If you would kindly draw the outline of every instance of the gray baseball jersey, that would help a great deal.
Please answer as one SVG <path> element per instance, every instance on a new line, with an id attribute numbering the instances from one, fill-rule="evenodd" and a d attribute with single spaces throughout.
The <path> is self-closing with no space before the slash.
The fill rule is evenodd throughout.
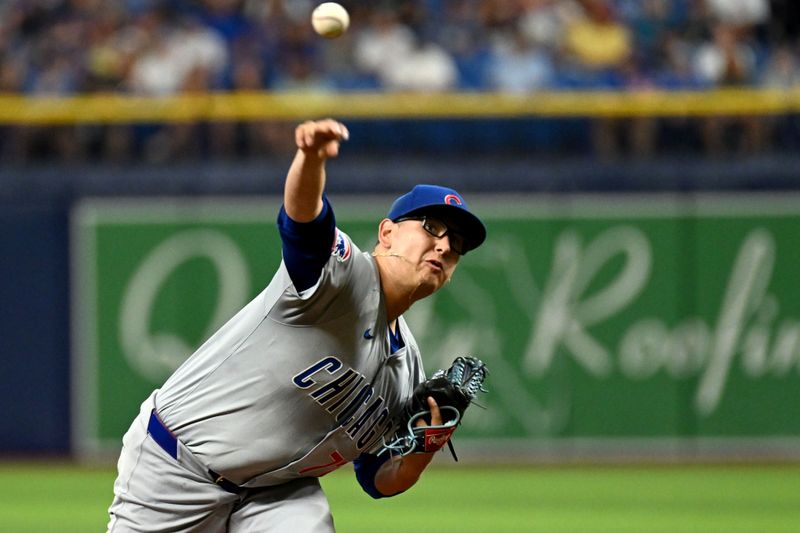
<path id="1" fill-rule="evenodd" d="M 298 294 L 283 263 L 267 288 L 208 340 L 168 380 L 155 396 L 156 409 L 167 427 L 203 464 L 243 487 L 271 486 L 299 477 L 324 475 L 367 451 L 377 450 L 384 437 L 394 432 L 397 416 L 416 385 L 425 378 L 418 347 L 402 316 L 397 323 L 406 346 L 391 354 L 387 323 L 377 267 L 371 254 L 359 250 L 345 233 L 337 231 L 333 253 L 325 265 L 316 285 Z"/>

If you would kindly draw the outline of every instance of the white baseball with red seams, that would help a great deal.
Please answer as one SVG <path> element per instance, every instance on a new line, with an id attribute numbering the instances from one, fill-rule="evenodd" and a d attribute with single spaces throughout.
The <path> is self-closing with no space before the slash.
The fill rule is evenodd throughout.
<path id="1" fill-rule="evenodd" d="M 343 35 L 349 26 L 350 19 L 347 10 L 341 5 L 335 2 L 325 2 L 317 6 L 313 11 L 311 20 L 314 30 L 320 35 L 326 38 L 335 38 Z"/>

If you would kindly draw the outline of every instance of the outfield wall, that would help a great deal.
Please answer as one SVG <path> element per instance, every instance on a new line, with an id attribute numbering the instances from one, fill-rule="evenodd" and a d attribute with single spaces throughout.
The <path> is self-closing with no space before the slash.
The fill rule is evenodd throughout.
<path id="1" fill-rule="evenodd" d="M 465 427 L 471 438 L 459 447 L 479 454 L 503 441 L 503 449 L 514 456 L 535 454 L 560 460 L 572 454 L 648 452 L 686 456 L 732 449 L 747 454 L 797 454 L 795 419 L 786 405 L 796 405 L 797 360 L 792 349 L 797 315 L 791 270 L 798 260 L 792 239 L 799 229 L 794 218 L 795 165 L 778 159 L 758 164 L 672 162 L 668 164 L 606 166 L 565 162 L 549 165 L 527 160 L 474 161 L 464 167 L 448 161 L 417 158 L 405 166 L 377 162 L 349 167 L 344 159 L 331 169 L 332 196 L 343 203 L 343 224 L 351 225 L 344 205 L 355 203 L 379 217 L 390 196 L 374 194 L 384 187 L 396 195 L 427 169 L 432 179 L 458 187 L 488 211 L 492 239 L 459 270 L 461 296 L 489 294 L 486 306 L 454 301 L 448 291 L 437 302 L 457 333 L 465 322 L 491 325 L 492 333 L 451 350 L 471 349 L 511 365 L 494 365 L 491 414 L 499 414 L 500 427 Z M 75 247 L 77 235 L 68 228 L 95 198 L 110 202 L 143 201 L 142 206 L 184 204 L 221 197 L 234 204 L 224 212 L 250 217 L 264 240 L 242 247 L 250 278 L 245 293 L 266 282 L 277 258 L 265 259 L 258 271 L 250 264 L 263 243 L 268 256 L 276 252 L 271 224 L 285 160 L 247 166 L 138 168 L 29 168 L 13 173 L 6 167 L 2 200 L 2 288 L 5 318 L 0 325 L 3 371 L 0 375 L 0 408 L 11 431 L 0 433 L 0 453 L 63 453 L 103 449 L 129 418 L 130 404 L 153 384 L 133 379 L 120 385 L 122 403 L 91 404 L 103 393 L 94 385 L 75 380 L 98 353 L 84 348 L 94 337 L 78 333 L 87 314 L 73 310 L 84 294 L 85 254 Z M 598 264 L 599 244 L 620 231 L 646 241 L 649 260 L 648 280 L 627 305 L 591 323 L 583 341 L 600 345 L 607 355 L 596 360 L 576 355 L 564 328 L 552 342 L 555 352 L 531 351 L 538 314 L 541 308 L 577 312 L 591 293 L 583 292 L 574 308 L 540 293 L 560 279 L 553 275 L 556 257 L 592 258 L 598 291 L 622 272 L 626 251 L 618 249 L 602 268 Z M 723 309 L 737 276 L 764 278 L 766 286 L 755 285 L 739 330 L 724 381 L 712 386 L 708 342 L 717 342 Z M 638 368 L 630 344 L 650 335 L 673 345 L 684 366 L 646 358 L 638 363 L 656 369 Z M 138 241 L 141 255 L 158 240 L 139 233 L 129 244 L 123 234 L 118 266 L 106 252 L 105 268 L 129 273 L 143 256 L 131 255 Z M 163 328 L 178 328 L 186 345 L 199 340 L 208 330 L 209 310 L 192 326 L 178 309 L 170 318 L 168 305 Z M 577 393 L 584 407 L 566 401 L 570 417 L 551 427 L 544 413 L 554 391 Z M 737 208 L 727 216 L 708 217 L 707 201 L 723 183 Z M 104 435 L 90 410 L 121 409 L 109 415 L 117 426 Z M 111 357 L 119 357 L 119 330 L 103 325 Z M 421 336 L 429 353 L 446 353 L 438 337 Z M 491 312 L 491 321 L 454 311 L 454 307 Z M 102 295 L 121 291 L 122 279 L 107 285 L 104 277 Z M 200 261 L 195 267 L 213 283 L 214 269 Z M 174 209 L 191 217 L 204 215 L 207 209 Z M 501 199 L 485 192 L 488 186 L 509 192 Z M 103 320 L 120 315 L 111 300 Z M 497 271 L 508 257 L 517 257 L 508 271 Z M 627 191 L 637 197 L 630 202 L 613 190 Z M 710 402 L 712 412 L 698 411 L 700 401 Z M 589 198 L 569 189 L 598 191 Z M 527 424 L 518 414 L 526 410 L 533 416 Z M 515 209 L 506 209 L 508 197 L 516 197 Z M 473 290 L 475 282 L 497 284 Z M 746 259 L 755 272 L 738 267 Z M 766 356 L 757 352 L 758 341 L 766 347 Z M 624 410 L 629 396 L 634 413 Z M 165 204 L 158 192 L 171 194 Z M 490 183 L 485 175 L 502 176 Z M 561 287 L 577 291 L 581 284 Z M 212 298 L 210 290 L 196 297 Z M 512 410 L 506 403 L 523 402 Z M 722 174 L 734 171 L 727 182 Z M 175 229 L 163 228 L 164 237 Z"/>

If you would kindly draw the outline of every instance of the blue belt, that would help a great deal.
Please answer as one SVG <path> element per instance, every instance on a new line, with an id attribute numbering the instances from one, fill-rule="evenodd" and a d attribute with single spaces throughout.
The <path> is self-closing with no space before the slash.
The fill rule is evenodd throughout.
<path id="1" fill-rule="evenodd" d="M 152 409 L 148 424 L 148 432 L 155 442 L 171 456 L 177 460 L 178 441 L 174 434 L 167 428 L 154 409 Z M 237 485 L 209 468 L 208 472 L 213 482 L 228 492 L 235 494 L 241 494 L 245 489 Z"/>

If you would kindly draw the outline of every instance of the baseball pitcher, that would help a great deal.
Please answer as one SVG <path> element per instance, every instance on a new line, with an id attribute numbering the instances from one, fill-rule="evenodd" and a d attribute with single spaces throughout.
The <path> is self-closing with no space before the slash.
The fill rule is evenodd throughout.
<path id="1" fill-rule="evenodd" d="M 284 202 L 277 219 L 284 260 L 268 286 L 195 351 L 142 405 L 140 413 L 124 436 L 108 527 L 108 532 L 334 532 L 332 515 L 317 478 L 353 461 L 357 480 L 367 493 L 376 498 L 391 496 L 410 489 L 430 462 L 435 451 L 447 444 L 463 413 L 485 377 L 485 367 L 473 357 L 459 358 L 452 368 L 427 381 L 416 342 L 402 315 L 415 302 L 433 293 L 449 281 L 462 255 L 482 244 L 487 230 L 454 189 L 422 184 L 397 199 L 377 228 L 377 243 L 371 252 L 362 252 L 336 227 L 333 208 L 324 194 L 326 159 L 338 156 L 340 143 L 350 135 L 344 125 L 331 119 L 300 124 L 294 132 L 298 150 L 285 179 Z"/>

